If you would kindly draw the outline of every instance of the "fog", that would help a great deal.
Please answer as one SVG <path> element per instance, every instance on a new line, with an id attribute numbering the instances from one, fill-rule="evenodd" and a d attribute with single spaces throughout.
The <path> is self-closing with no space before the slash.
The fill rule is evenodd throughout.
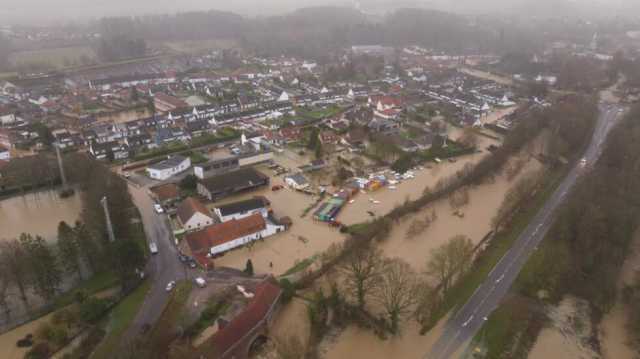
<path id="1" fill-rule="evenodd" d="M 600 13 L 604 7 L 608 15 L 615 15 L 631 9 L 638 10 L 637 0 L 235 0 L 231 1 L 211 0 L 77 0 L 3 0 L 0 9 L 0 22 L 13 24 L 22 23 L 40 24 L 73 20 L 79 21 L 107 16 L 155 14 L 215 9 L 229 11 L 248 16 L 272 15 L 295 10 L 302 7 L 327 5 L 356 7 L 364 12 L 380 14 L 401 7 L 425 7 L 467 13 L 527 13 L 531 10 L 543 10 L 551 13 L 559 11 L 569 14 Z"/>

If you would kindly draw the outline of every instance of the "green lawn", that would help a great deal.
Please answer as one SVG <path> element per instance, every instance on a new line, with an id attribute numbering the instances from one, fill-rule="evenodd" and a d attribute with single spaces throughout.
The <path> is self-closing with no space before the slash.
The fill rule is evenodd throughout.
<path id="1" fill-rule="evenodd" d="M 77 292 L 83 292 L 88 295 L 91 295 L 116 286 L 119 284 L 119 280 L 115 274 L 111 272 L 104 272 L 95 275 L 92 277 L 82 282 L 78 287 L 59 296 L 55 301 L 54 308 L 61 308 L 71 304 L 75 301 Z"/>
<path id="2" fill-rule="evenodd" d="M 96 349 L 92 358 L 97 359 L 108 358 L 112 357 L 121 341 L 122 336 L 134 318 L 143 302 L 145 297 L 151 286 L 151 281 L 147 280 L 135 290 L 135 291 L 119 303 L 112 311 L 108 320 L 107 327 L 107 335 Z"/>
<path id="3" fill-rule="evenodd" d="M 313 257 L 302 259 L 304 260 L 299 261 L 296 263 L 284 273 L 280 277 L 285 277 L 292 274 L 302 271 L 308 268 L 317 258 L 317 256 L 311 256 Z"/>

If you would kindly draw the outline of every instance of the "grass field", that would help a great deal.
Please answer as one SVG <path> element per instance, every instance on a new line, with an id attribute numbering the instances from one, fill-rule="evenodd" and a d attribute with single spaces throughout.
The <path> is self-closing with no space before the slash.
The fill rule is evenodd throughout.
<path id="1" fill-rule="evenodd" d="M 233 48 L 238 44 L 233 40 L 214 39 L 210 40 L 201 40 L 179 41 L 173 41 L 157 43 L 152 44 L 152 46 L 160 46 L 176 52 L 185 53 L 195 53 L 210 50 L 215 50 Z"/>
<path id="2" fill-rule="evenodd" d="M 113 309 L 107 324 L 107 334 L 95 351 L 92 357 L 99 359 L 112 357 L 121 341 L 122 336 L 137 313 L 144 300 L 145 297 L 151 286 L 151 281 L 147 280 L 141 285 L 131 294 L 121 302 Z"/>
<path id="3" fill-rule="evenodd" d="M 94 50 L 90 47 L 86 46 L 79 46 L 77 47 L 71 47 L 47 49 L 29 51 L 25 51 L 13 53 L 10 57 L 10 63 L 14 66 L 38 65 L 49 66 L 56 69 L 82 64 L 82 59 L 88 59 L 94 62 L 96 57 Z"/>

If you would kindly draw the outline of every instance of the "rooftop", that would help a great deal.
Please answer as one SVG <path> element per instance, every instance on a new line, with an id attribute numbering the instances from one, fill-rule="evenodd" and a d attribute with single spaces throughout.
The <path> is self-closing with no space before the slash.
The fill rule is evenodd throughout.
<path id="1" fill-rule="evenodd" d="M 158 163 L 154 164 L 148 166 L 149 169 L 156 170 L 163 170 L 173 168 L 178 166 L 184 162 L 188 158 L 181 156 L 177 155 L 169 158 L 168 159 Z"/>
<path id="2" fill-rule="evenodd" d="M 208 189 L 222 190 L 235 187 L 260 183 L 268 179 L 268 177 L 253 168 L 246 168 L 203 179 L 199 182 Z"/>
<path id="3" fill-rule="evenodd" d="M 191 219 L 196 213 L 200 213 L 206 216 L 211 217 L 210 213 L 204 204 L 197 199 L 193 197 L 189 197 L 180 203 L 177 209 L 177 215 L 181 222 L 185 223 Z"/>
<path id="4" fill-rule="evenodd" d="M 266 223 L 263 217 L 259 214 L 255 214 L 238 220 L 233 220 L 208 227 L 200 231 L 189 234 L 184 238 L 193 253 L 201 253 L 204 251 L 209 251 L 209 249 L 245 236 L 251 235 L 266 229 Z"/>
<path id="5" fill-rule="evenodd" d="M 251 199 L 246 200 L 232 203 L 217 207 L 223 217 L 225 216 L 237 213 L 246 212 L 262 208 L 269 206 L 269 201 L 263 196 L 258 196 Z"/>

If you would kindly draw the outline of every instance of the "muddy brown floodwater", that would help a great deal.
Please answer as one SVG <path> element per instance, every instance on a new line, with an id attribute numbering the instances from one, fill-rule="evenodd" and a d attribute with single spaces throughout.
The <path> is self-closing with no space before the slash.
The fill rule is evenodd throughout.
<path id="1" fill-rule="evenodd" d="M 57 233 L 57 228 L 60 221 L 65 221 L 72 225 L 79 217 L 82 206 L 80 196 L 77 192 L 73 197 L 62 199 L 59 197 L 56 191 L 45 191 L 41 192 L 30 193 L 23 196 L 12 197 L 0 201 L 0 239 L 5 239 L 16 238 L 22 233 L 29 233 L 33 235 L 40 235 L 48 241 L 55 241 Z"/>

